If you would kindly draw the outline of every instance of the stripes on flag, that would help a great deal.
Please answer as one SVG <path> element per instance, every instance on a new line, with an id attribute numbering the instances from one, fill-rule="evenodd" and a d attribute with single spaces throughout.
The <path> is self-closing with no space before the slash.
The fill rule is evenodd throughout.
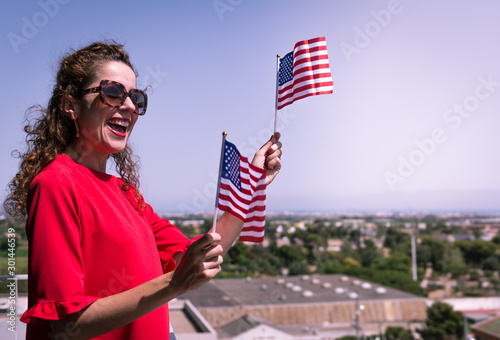
<path id="1" fill-rule="evenodd" d="M 280 66 L 278 72 L 278 81 L 277 110 L 281 109 L 297 100 L 310 96 L 324 94 L 329 94 L 333 92 L 333 83 L 329 65 L 326 41 L 324 37 L 320 37 L 314 39 L 306 40 L 296 43 L 293 51 L 289 53 L 284 57 L 280 59 Z"/>
<path id="2" fill-rule="evenodd" d="M 259 243 L 263 241 L 265 229 L 266 187 L 266 173 L 263 169 L 256 167 L 248 162 L 248 159 L 240 154 L 235 145 L 225 140 L 223 163 L 221 177 L 218 206 L 220 210 L 228 212 L 242 220 L 244 224 L 239 237 L 239 241 L 243 241 Z"/>

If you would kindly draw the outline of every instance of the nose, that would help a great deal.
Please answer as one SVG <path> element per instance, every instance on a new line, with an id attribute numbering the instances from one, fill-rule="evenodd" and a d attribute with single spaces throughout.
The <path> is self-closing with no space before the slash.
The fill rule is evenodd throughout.
<path id="1" fill-rule="evenodd" d="M 128 112 L 132 113 L 136 111 L 136 107 L 135 105 L 132 101 L 129 94 L 127 92 L 126 97 L 126 98 L 124 102 L 120 107 L 120 109 L 125 110 Z"/>

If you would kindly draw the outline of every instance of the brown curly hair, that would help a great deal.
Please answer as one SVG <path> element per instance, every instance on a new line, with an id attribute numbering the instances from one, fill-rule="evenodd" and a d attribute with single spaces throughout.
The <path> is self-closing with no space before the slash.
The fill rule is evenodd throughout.
<path id="1" fill-rule="evenodd" d="M 3 204 L 5 211 L 17 220 L 27 216 L 27 199 L 29 187 L 32 181 L 53 159 L 64 151 L 76 134 L 76 129 L 73 121 L 63 112 L 61 104 L 64 96 L 70 95 L 76 98 L 82 98 L 82 91 L 95 77 L 99 66 L 108 61 L 120 61 L 127 65 L 137 74 L 130 61 L 128 54 L 124 51 L 123 46 L 113 42 L 96 42 L 78 50 L 72 51 L 61 60 L 51 98 L 46 109 L 38 105 L 31 107 L 27 110 L 27 117 L 25 126 L 27 149 L 24 155 L 17 151 L 17 157 L 21 160 L 20 169 L 8 186 L 10 192 Z M 123 189 L 127 191 L 134 187 L 137 202 L 142 208 L 144 205 L 142 197 L 139 193 L 138 159 L 133 154 L 128 144 L 121 152 L 109 155 L 114 159 L 117 172 L 123 180 Z M 31 117 L 36 113 L 39 117 Z"/>

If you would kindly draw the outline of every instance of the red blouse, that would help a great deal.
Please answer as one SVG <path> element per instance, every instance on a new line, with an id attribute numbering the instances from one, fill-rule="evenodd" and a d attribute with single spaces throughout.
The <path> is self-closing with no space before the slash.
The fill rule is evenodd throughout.
<path id="1" fill-rule="evenodd" d="M 167 220 L 160 218 L 147 203 L 144 210 L 140 209 L 133 197 L 133 191 L 123 191 L 121 187 L 122 181 L 115 176 L 92 170 L 75 162 L 67 155 L 60 155 L 41 172 L 32 182 L 28 198 L 28 218 L 26 228 L 29 244 L 28 309 L 20 319 L 27 324 L 27 339 L 54 339 L 47 320 L 57 320 L 83 309 L 98 299 L 128 290 L 174 269 L 174 253 L 183 252 L 191 241 Z M 168 305 L 163 306 L 129 324 L 96 339 L 168 339 L 169 333 Z M 77 329 L 68 327 L 68 333 L 78 333 Z"/>

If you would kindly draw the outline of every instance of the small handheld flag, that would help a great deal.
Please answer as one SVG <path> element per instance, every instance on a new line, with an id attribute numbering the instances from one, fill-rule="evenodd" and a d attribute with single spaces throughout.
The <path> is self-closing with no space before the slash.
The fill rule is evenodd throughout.
<path id="1" fill-rule="evenodd" d="M 296 43 L 293 51 L 287 54 L 279 60 L 277 83 L 277 89 L 276 110 L 281 109 L 297 100 L 310 96 L 324 94 L 331 94 L 333 91 L 333 83 L 329 65 L 326 41 L 323 36 L 318 38 L 301 41 Z"/>
<path id="2" fill-rule="evenodd" d="M 219 184 L 217 189 L 216 208 L 230 213 L 245 222 L 239 236 L 239 241 L 243 241 L 259 243 L 263 241 L 265 230 L 266 185 L 266 174 L 265 170 L 257 167 L 248 162 L 247 158 L 241 155 L 235 145 L 227 141 L 224 136 L 223 142 L 219 180 Z M 215 229 L 215 218 L 214 220 L 214 231 Z"/>

